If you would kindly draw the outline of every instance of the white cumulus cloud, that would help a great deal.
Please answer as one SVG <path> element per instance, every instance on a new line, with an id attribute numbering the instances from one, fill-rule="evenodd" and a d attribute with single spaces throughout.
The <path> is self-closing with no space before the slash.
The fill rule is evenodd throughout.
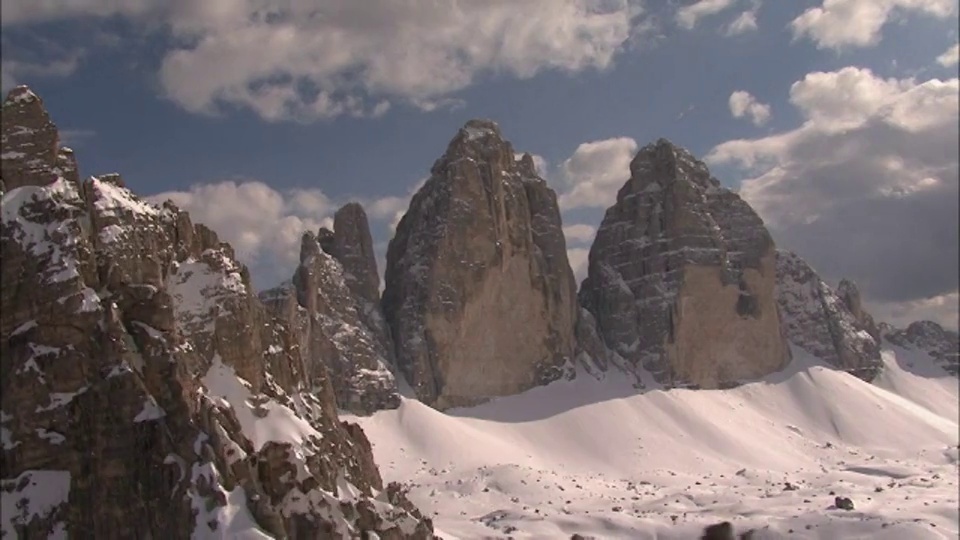
<path id="1" fill-rule="evenodd" d="M 164 192 L 147 198 L 158 204 L 169 199 L 180 208 L 189 212 L 194 223 L 202 223 L 216 231 L 222 240 L 231 244 L 240 260 L 250 268 L 258 288 L 269 287 L 290 278 L 298 262 L 301 236 L 306 231 L 316 231 L 322 226 L 332 227 L 332 215 L 337 208 L 321 190 L 297 189 L 280 192 L 259 181 L 223 181 L 192 186 L 188 190 Z"/>
<path id="2" fill-rule="evenodd" d="M 562 209 L 585 207 L 606 208 L 615 202 L 617 192 L 630 176 L 629 165 L 638 148 L 637 141 L 628 137 L 619 137 L 580 144 L 571 156 L 560 164 L 559 171 L 559 181 L 563 188 L 559 197 L 559 204 Z"/>
<path id="3" fill-rule="evenodd" d="M 755 125 L 759 126 L 765 124 L 769 119 L 771 115 L 771 109 L 769 105 L 761 103 L 752 95 L 746 91 L 739 90 L 732 93 L 729 98 L 728 103 L 729 108 L 732 115 L 737 118 L 747 117 Z"/>
<path id="4" fill-rule="evenodd" d="M 717 14 L 729 8 L 734 5 L 735 0 L 698 0 L 692 4 L 681 7 L 677 10 L 675 18 L 678 25 L 683 28 L 688 29 L 693 29 L 701 18 Z"/>
<path id="5" fill-rule="evenodd" d="M 958 287 L 958 129 L 958 80 L 884 79 L 865 69 L 848 66 L 836 71 L 811 73 L 791 86 L 790 100 L 804 118 L 801 124 L 794 129 L 755 139 L 732 140 L 714 147 L 707 157 L 708 162 L 740 164 L 750 177 L 742 182 L 741 195 L 761 214 L 781 246 L 797 251 L 834 281 L 847 276 L 860 283 L 869 302 L 890 306 L 902 303 L 915 311 L 928 300 L 953 293 Z M 942 317 L 942 311 L 931 310 L 931 317 Z"/>
<path id="6" fill-rule="evenodd" d="M 121 17 L 141 23 L 144 30 L 166 29 L 174 39 L 162 59 L 158 80 L 166 95 L 188 111 L 214 114 L 229 106 L 249 109 L 268 120 L 307 121 L 341 115 L 376 116 L 383 114 L 397 101 L 428 109 L 459 102 L 453 95 L 484 75 L 502 75 L 525 79 L 545 70 L 575 73 L 590 69 L 608 69 L 619 52 L 632 46 L 651 26 L 643 16 L 639 0 L 556 0 L 449 2 L 430 0 L 405 0 L 394 2 L 345 2 L 338 0 L 303 0 L 271 3 L 260 0 L 205 0 L 198 2 L 147 0 L 46 0 L 42 2 L 2 2 L 4 26 L 78 17 Z"/>
<path id="7" fill-rule="evenodd" d="M 728 36 L 734 36 L 744 34 L 758 29 L 758 25 L 756 17 L 756 9 L 752 9 L 743 12 L 735 19 L 726 26 L 724 34 Z"/>
<path id="8" fill-rule="evenodd" d="M 872 46 L 879 42 L 883 26 L 888 23 L 896 12 L 913 12 L 941 18 L 955 17 L 958 10 L 957 0 L 823 0 L 820 6 L 807 9 L 790 23 L 795 38 L 808 37 L 820 48 L 840 48 L 846 46 Z"/>
<path id="9" fill-rule="evenodd" d="M 576 281 L 578 284 L 586 277 L 588 269 L 588 265 L 589 249 L 585 248 L 569 248 L 567 251 L 568 259 Z"/>
<path id="10" fill-rule="evenodd" d="M 939 64 L 945 67 L 949 67 L 957 65 L 960 60 L 960 44 L 955 44 L 949 48 L 936 59 Z"/>
<path id="11" fill-rule="evenodd" d="M 591 243 L 596 233 L 596 229 L 594 226 L 586 224 L 574 224 L 563 227 L 563 232 L 568 243 L 574 243 L 587 244 Z"/>

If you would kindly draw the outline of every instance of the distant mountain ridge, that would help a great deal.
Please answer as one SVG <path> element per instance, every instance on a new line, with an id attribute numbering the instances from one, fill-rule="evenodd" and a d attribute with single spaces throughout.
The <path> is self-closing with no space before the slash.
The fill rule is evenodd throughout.
<path id="1" fill-rule="evenodd" d="M 438 409 L 473 405 L 583 374 L 599 378 L 611 375 L 673 387 L 728 387 L 781 370 L 790 360 L 790 343 L 868 382 L 881 374 L 880 344 L 926 350 L 948 373 L 958 373 L 958 335 L 928 321 L 900 330 L 876 322 L 863 310 L 855 284 L 844 282 L 834 292 L 798 255 L 778 251 L 760 219 L 740 197 L 722 187 L 692 154 L 663 139 L 641 149 L 591 248 L 589 275 L 578 291 L 567 257 L 556 194 L 537 173 L 530 154 L 517 154 L 492 120 L 471 120 L 455 135 L 424 186 L 415 194 L 390 243 L 382 297 L 366 214 L 355 202 L 338 210 L 332 230 L 304 231 L 300 262 L 289 283 L 255 295 L 246 269 L 218 235 L 172 204 L 150 205 L 129 191 L 118 174 L 79 180 L 74 153 L 63 146 L 39 96 L 19 86 L 5 99 L 0 133 L 0 191 L 2 195 L 0 333 L 2 534 L 8 537 L 224 537 L 240 533 L 283 538 L 346 537 L 431 538 L 433 524 L 406 497 L 401 485 L 384 486 L 368 440 L 358 425 L 340 421 L 339 411 L 362 415 L 399 407 L 407 385 L 420 401 Z"/>

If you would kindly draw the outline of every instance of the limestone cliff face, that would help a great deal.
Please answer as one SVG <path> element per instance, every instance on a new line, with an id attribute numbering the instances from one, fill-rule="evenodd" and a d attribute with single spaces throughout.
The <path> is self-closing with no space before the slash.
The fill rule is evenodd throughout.
<path id="1" fill-rule="evenodd" d="M 777 254 L 777 271 L 778 275 L 777 296 L 785 334 L 792 343 L 833 366 L 847 371 L 867 381 L 873 380 L 882 368 L 879 331 L 871 316 L 862 309 L 859 292 L 852 282 L 844 280 L 838 292 L 829 287 L 807 262 L 794 253 L 780 250 Z"/>
<path id="2" fill-rule="evenodd" d="M 63 152 L 39 98 L 23 87 L 13 90 L 4 105 L 2 163 L 3 180 L 0 284 L 0 438 L 4 455 L 0 465 L 0 496 L 5 510 L 0 523 L 4 537 L 206 538 L 235 525 L 229 520 L 251 519 L 262 532 L 277 538 L 358 537 L 362 531 L 375 531 L 383 538 L 431 537 L 431 525 L 404 497 L 397 485 L 384 488 L 361 429 L 338 421 L 329 375 L 323 370 L 314 371 L 309 389 L 296 335 L 286 325 L 270 316 L 252 293 L 246 269 L 236 261 L 231 248 L 171 204 L 154 207 L 133 195 L 115 174 L 78 183 L 64 165 Z M 343 492 L 354 485 L 359 496 Z"/>
<path id="3" fill-rule="evenodd" d="M 774 243 L 756 213 L 734 193 L 721 187 L 705 166 L 686 151 L 662 139 L 641 149 L 631 163 L 631 177 L 618 193 L 616 203 L 607 210 L 590 251 L 588 274 L 579 292 L 581 304 L 595 317 L 599 333 L 613 354 L 633 366 L 643 366 L 659 382 L 670 385 L 690 385 L 713 388 L 777 371 L 789 361 L 789 350 L 781 331 L 775 296 L 776 265 Z"/>
<path id="4" fill-rule="evenodd" d="M 537 175 L 530 155 L 517 159 L 510 144 L 503 139 L 496 123 L 473 119 L 461 129 L 431 171 L 431 177 L 415 195 L 388 248 L 383 308 L 395 341 L 398 364 L 422 401 L 441 408 L 470 404 L 492 397 L 517 393 L 560 377 L 576 352 L 574 330 L 577 314 L 574 279 L 567 258 L 555 193 Z"/>
<path id="5" fill-rule="evenodd" d="M 343 266 L 334 257 L 322 249 L 321 239 L 325 237 L 322 233 L 318 236 L 308 232 L 302 237 L 300 263 L 290 283 L 261 293 L 260 298 L 271 311 L 294 328 L 303 356 L 308 379 L 316 386 L 316 374 L 330 373 L 338 407 L 357 414 L 369 414 L 377 410 L 395 408 L 401 404 L 395 378 L 390 369 L 392 355 L 384 323 L 377 306 L 354 292 Z"/>

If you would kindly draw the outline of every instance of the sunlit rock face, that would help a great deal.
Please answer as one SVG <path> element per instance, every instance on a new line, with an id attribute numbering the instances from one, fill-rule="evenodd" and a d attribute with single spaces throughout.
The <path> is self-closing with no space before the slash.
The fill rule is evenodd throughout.
<path id="1" fill-rule="evenodd" d="M 567 257 L 556 195 L 536 173 L 531 156 L 517 156 L 494 122 L 473 119 L 461 129 L 432 169 L 430 178 L 414 196 L 389 245 L 383 306 L 396 346 L 397 362 L 421 400 L 440 408 L 472 404 L 496 396 L 514 394 L 561 377 L 576 353 L 574 328 L 577 320 L 575 284 Z"/>
<path id="2" fill-rule="evenodd" d="M 579 293 L 580 303 L 592 314 L 606 346 L 628 366 L 646 369 L 660 384 L 714 388 L 777 371 L 789 361 L 789 350 L 781 330 L 775 295 L 776 273 L 775 246 L 761 219 L 738 195 L 722 187 L 704 165 L 685 150 L 662 139 L 641 149 L 631 163 L 630 178 L 618 193 L 616 202 L 606 213 L 590 251 L 588 273 Z"/>

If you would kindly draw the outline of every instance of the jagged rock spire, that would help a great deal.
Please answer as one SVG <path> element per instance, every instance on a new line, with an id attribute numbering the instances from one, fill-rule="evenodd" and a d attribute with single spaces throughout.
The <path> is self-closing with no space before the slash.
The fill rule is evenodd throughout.
<path id="1" fill-rule="evenodd" d="M 0 144 L 4 149 L 0 158 L 0 176 L 3 180 L 4 190 L 11 190 L 24 185 L 48 185 L 61 176 L 75 183 L 79 181 L 76 162 L 72 150 L 61 146 L 57 129 L 46 110 L 41 99 L 26 86 L 18 86 L 10 90 L 3 104 L 0 119 Z"/>

